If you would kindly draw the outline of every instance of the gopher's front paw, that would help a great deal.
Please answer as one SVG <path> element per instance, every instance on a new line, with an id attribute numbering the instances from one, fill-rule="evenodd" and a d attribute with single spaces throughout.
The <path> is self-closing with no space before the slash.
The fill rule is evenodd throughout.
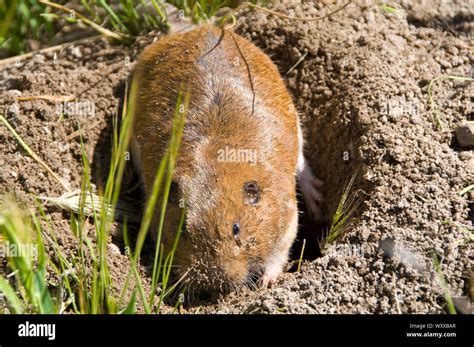
<path id="1" fill-rule="evenodd" d="M 273 286 L 276 282 L 279 276 L 274 274 L 275 275 L 272 275 L 264 274 L 260 279 L 258 283 L 258 286 L 262 288 L 269 288 Z"/>
<path id="2" fill-rule="evenodd" d="M 315 220 L 321 220 L 321 205 L 323 198 L 321 191 L 321 189 L 324 184 L 324 182 L 314 176 L 314 175 L 306 160 L 302 170 L 298 174 L 298 179 L 299 183 L 306 205 L 308 211 L 311 217 Z"/>

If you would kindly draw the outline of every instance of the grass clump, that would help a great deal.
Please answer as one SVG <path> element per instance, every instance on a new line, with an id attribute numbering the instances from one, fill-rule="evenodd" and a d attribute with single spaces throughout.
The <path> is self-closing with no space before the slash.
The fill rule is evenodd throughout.
<path id="1" fill-rule="evenodd" d="M 0 4 L 0 57 L 3 56 L 17 55 L 25 52 L 28 48 L 28 40 L 42 41 L 53 36 L 56 29 L 48 16 L 49 12 L 46 6 L 35 0 L 2 0 Z"/>
<path id="2" fill-rule="evenodd" d="M 320 250 L 322 255 L 326 255 L 329 246 L 342 237 L 349 228 L 352 223 L 352 218 L 360 202 L 356 195 L 351 192 L 353 185 L 358 174 L 357 170 L 351 177 L 348 183 L 343 191 L 337 207 L 332 219 L 331 224 L 326 234 L 322 238 L 319 243 Z"/>
<path id="3" fill-rule="evenodd" d="M 137 36 L 144 31 L 149 31 L 156 28 L 161 30 L 169 28 L 166 9 L 161 0 L 125 0 L 112 1 L 98 0 L 81 0 L 81 5 L 74 8 L 64 6 L 58 3 L 46 0 L 39 0 L 40 4 L 62 11 L 69 22 L 75 22 L 79 21 L 100 33 L 112 39 L 122 42 L 129 43 L 133 42 L 133 38 Z"/>
<path id="4" fill-rule="evenodd" d="M 82 0 L 71 2 L 60 0 L 53 1 L 41 0 L 5 0 L 0 2 L 0 58 L 21 54 L 31 49 L 31 42 L 36 41 L 42 44 L 48 44 L 51 38 L 59 33 L 64 25 L 68 23 L 81 23 L 110 38 L 119 42 L 130 43 L 141 33 L 154 29 L 165 30 L 169 28 L 165 5 L 161 0 Z"/>
<path id="5" fill-rule="evenodd" d="M 184 11 L 184 14 L 192 18 L 194 22 L 206 21 L 217 14 L 219 10 L 226 7 L 231 8 L 236 8 L 243 1 L 235 0 L 168 0 L 169 3 Z M 256 0 L 251 2 L 256 3 Z"/>
<path id="6" fill-rule="evenodd" d="M 89 162 L 81 139 L 81 144 L 84 175 L 80 190 L 57 198 L 46 198 L 42 199 L 70 212 L 70 232 L 75 238 L 75 246 L 66 255 L 60 246 L 56 233 L 39 200 L 35 209 L 24 209 L 8 197 L 0 214 L 0 233 L 9 245 L 19 248 L 28 244 L 35 250 L 34 254 L 6 254 L 11 272 L 8 276 L 0 275 L 0 293 L 5 295 L 10 313 L 82 313 L 86 314 L 115 313 L 127 314 L 136 313 L 139 308 L 146 313 L 160 312 L 161 303 L 175 290 L 177 283 L 170 284 L 173 256 L 179 241 L 180 230 L 183 226 L 185 213 L 183 208 L 180 226 L 177 231 L 173 248 L 165 255 L 161 239 L 163 225 L 162 221 L 157 229 L 157 248 L 153 265 L 153 273 L 150 292 L 146 292 L 143 283 L 150 279 L 143 277 L 138 270 L 140 254 L 154 214 L 160 191 L 164 191 L 159 220 L 163 221 L 171 178 L 179 147 L 190 95 L 179 94 L 172 134 L 167 153 L 160 164 L 154 184 L 153 192 L 147 202 L 140 226 L 135 246 L 132 251 L 129 239 L 127 213 L 122 216 L 124 239 L 130 262 L 126 281 L 117 293 L 111 290 L 113 284 L 109 273 L 108 260 L 108 244 L 114 219 L 120 206 L 119 199 L 120 189 L 125 168 L 134 110 L 134 96 L 136 92 L 136 82 L 132 81 L 129 102 L 125 102 L 120 131 L 114 132 L 111 163 L 106 185 L 104 191 L 97 195 L 91 183 Z M 54 250 L 54 256 L 50 257 L 45 253 L 45 243 Z M 158 299 L 156 293 L 158 287 L 162 287 Z M 87 225 L 92 220 L 92 234 Z M 116 118 L 113 125 L 117 128 Z M 49 280 L 47 274 L 53 274 Z"/>
<path id="7" fill-rule="evenodd" d="M 3 293 L 10 304 L 10 311 L 13 313 L 22 313 L 30 310 L 39 313 L 52 313 L 56 311 L 50 294 L 47 287 L 46 276 L 46 258 L 44 246 L 38 226 L 38 219 L 33 215 L 29 218 L 23 212 L 19 205 L 14 202 L 11 198 L 5 198 L 3 202 L 2 211 L 0 218 L 0 230 L 8 249 L 15 253 L 10 259 L 9 265 L 16 274 L 17 283 L 21 284 L 21 291 L 17 293 L 7 279 L 0 275 L 0 292 Z M 32 231 L 34 230 L 33 223 L 36 228 L 36 233 Z"/>

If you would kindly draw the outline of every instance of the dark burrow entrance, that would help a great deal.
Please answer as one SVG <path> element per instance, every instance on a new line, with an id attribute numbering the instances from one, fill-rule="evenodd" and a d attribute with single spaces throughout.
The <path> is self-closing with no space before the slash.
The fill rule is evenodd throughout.
<path id="1" fill-rule="evenodd" d="M 328 221 L 324 220 L 316 222 L 308 215 L 302 193 L 298 187 L 297 191 L 299 216 L 297 237 L 292 246 L 290 256 L 290 261 L 292 264 L 289 271 L 291 272 L 296 271 L 298 267 L 299 259 L 311 261 L 321 256 L 320 243 L 322 239 L 329 229 L 330 225 Z"/>

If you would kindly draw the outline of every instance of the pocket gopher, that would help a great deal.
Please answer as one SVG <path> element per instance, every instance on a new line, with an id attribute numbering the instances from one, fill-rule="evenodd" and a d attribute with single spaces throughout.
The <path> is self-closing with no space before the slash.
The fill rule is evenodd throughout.
<path id="1" fill-rule="evenodd" d="M 185 85 L 190 94 L 190 101 L 173 177 L 164 226 L 163 239 L 165 249 L 170 249 L 176 236 L 183 200 L 186 206 L 185 228 L 176 251 L 173 265 L 189 286 L 202 289 L 232 290 L 241 286 L 268 285 L 276 280 L 288 260 L 290 248 L 296 236 L 298 221 L 296 193 L 296 180 L 298 178 L 309 212 L 317 217 L 319 210 L 321 181 L 314 177 L 303 155 L 303 140 L 298 115 L 278 70 L 267 55 L 247 40 L 230 30 L 209 26 L 202 26 L 188 33 L 165 35 L 143 51 L 133 71 L 133 77 L 137 83 L 132 142 L 132 155 L 140 172 L 147 197 L 151 194 L 152 186 L 160 161 L 167 149 L 171 135 L 175 108 L 180 88 Z M 158 205 L 152 228 L 154 235 L 160 209 Z"/>

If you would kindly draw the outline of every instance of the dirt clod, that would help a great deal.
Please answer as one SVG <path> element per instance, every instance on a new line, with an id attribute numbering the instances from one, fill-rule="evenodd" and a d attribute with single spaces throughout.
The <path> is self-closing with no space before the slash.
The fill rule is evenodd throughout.
<path id="1" fill-rule="evenodd" d="M 471 121 L 461 125 L 456 129 L 456 136 L 457 140 L 462 147 L 469 147 L 474 146 L 474 122 Z"/>

